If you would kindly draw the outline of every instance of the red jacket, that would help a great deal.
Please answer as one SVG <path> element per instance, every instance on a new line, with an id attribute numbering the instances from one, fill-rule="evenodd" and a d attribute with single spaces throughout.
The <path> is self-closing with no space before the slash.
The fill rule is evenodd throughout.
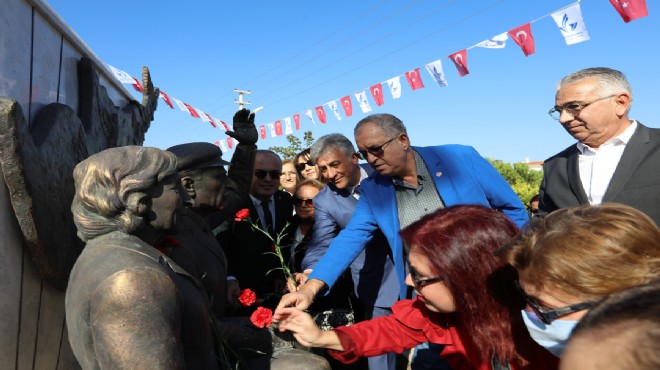
<path id="1" fill-rule="evenodd" d="M 401 353 L 405 349 L 411 348 L 421 343 L 428 342 L 446 345 L 441 355 L 451 366 L 452 370 L 491 370 L 490 363 L 483 363 L 476 368 L 467 360 L 470 356 L 463 344 L 460 331 L 450 323 L 443 326 L 439 323 L 447 322 L 447 314 L 435 313 L 427 309 L 423 302 L 418 299 L 412 300 L 401 300 L 392 307 L 393 314 L 363 322 L 347 327 L 340 327 L 335 330 L 345 351 L 339 351 L 329 350 L 328 353 L 340 361 L 346 363 L 351 363 L 364 356 L 369 357 L 391 352 Z M 515 370 L 547 370 L 558 369 L 558 359 L 541 347 L 533 343 L 534 347 L 532 358 L 527 358 L 528 366 L 517 366 L 512 363 L 511 368 Z"/>

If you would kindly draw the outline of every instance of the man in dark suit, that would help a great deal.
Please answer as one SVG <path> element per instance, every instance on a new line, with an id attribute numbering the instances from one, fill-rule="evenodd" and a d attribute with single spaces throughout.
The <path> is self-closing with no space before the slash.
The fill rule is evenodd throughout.
<path id="1" fill-rule="evenodd" d="M 560 81 L 556 95 L 555 106 L 549 112 L 578 142 L 544 162 L 544 177 L 540 190 L 540 211 L 546 213 L 562 208 L 586 204 L 599 204 L 605 202 L 623 203 L 638 209 L 660 224 L 660 138 L 660 130 L 649 128 L 634 120 L 628 118 L 633 96 L 632 89 L 625 77 L 620 71 L 607 68 L 589 68 L 572 73 Z"/>
<path id="2" fill-rule="evenodd" d="M 327 250 L 332 240 L 343 229 L 348 225 L 359 199 L 359 187 L 361 180 L 368 177 L 367 172 L 358 164 L 359 158 L 350 140 L 341 134 L 331 134 L 319 138 L 311 148 L 311 157 L 318 167 L 320 173 L 329 183 L 313 200 L 315 211 L 312 238 L 308 245 L 302 264 L 303 270 L 309 275 L 314 266 Z M 383 233 L 379 231 L 350 265 L 355 293 L 363 304 L 366 318 L 370 319 L 391 314 L 390 308 L 398 299 L 398 286 L 396 274 L 389 250 L 389 245 Z M 396 353 L 368 358 L 369 368 L 373 370 L 394 370 L 396 366 Z"/>
<path id="3" fill-rule="evenodd" d="M 261 232 L 251 228 L 250 222 L 235 222 L 229 236 L 229 242 L 225 244 L 231 272 L 236 276 L 242 289 L 249 288 L 255 292 L 259 298 L 264 298 L 271 293 L 280 293 L 284 290 L 285 282 L 279 259 L 273 253 L 273 242 Z M 249 198 L 245 199 L 244 208 L 249 208 L 251 220 L 274 238 L 278 235 L 291 232 L 283 229 L 291 222 L 293 213 L 293 205 L 292 198 L 288 193 L 278 190 L 282 164 L 280 157 L 272 151 L 264 150 L 258 150 L 256 155 L 252 181 Z"/>

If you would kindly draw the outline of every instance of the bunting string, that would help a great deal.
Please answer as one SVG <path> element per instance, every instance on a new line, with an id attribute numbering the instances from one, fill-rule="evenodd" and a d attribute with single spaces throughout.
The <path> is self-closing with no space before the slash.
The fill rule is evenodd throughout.
<path id="1" fill-rule="evenodd" d="M 327 108 L 338 122 L 342 120 L 341 108 L 345 117 L 351 117 L 354 111 L 353 104 L 354 99 L 361 112 L 365 114 L 372 111 L 371 103 L 381 106 L 385 104 L 383 90 L 388 89 L 391 97 L 394 101 L 402 96 L 402 76 L 407 82 L 412 91 L 425 88 L 420 69 L 425 69 L 438 87 L 447 87 L 448 83 L 442 65 L 442 60 L 446 58 L 452 61 L 460 78 L 469 75 L 468 62 L 468 51 L 478 47 L 492 49 L 505 48 L 507 39 L 512 38 L 526 57 L 535 53 L 535 45 L 531 25 L 547 17 L 552 17 L 567 45 L 579 43 L 590 39 L 580 8 L 580 0 L 519 26 L 447 56 L 388 79 L 312 108 L 305 109 L 300 112 L 258 127 L 261 140 L 268 139 L 267 127 L 271 137 L 275 137 L 292 134 L 294 130 L 300 130 L 301 113 L 316 127 L 315 116 L 322 125 L 328 122 Z M 205 112 L 170 95 L 161 90 L 160 97 L 171 109 L 175 109 L 175 104 L 182 111 L 209 124 L 214 128 L 223 127 L 226 132 L 232 129 L 226 122 L 214 117 Z M 612 5 L 626 23 L 649 15 L 645 0 L 609 0 Z M 119 69 L 108 65 L 116 78 L 122 83 L 132 85 L 139 93 L 143 89 L 138 79 Z M 227 152 L 234 147 L 231 137 L 213 142 Z"/>

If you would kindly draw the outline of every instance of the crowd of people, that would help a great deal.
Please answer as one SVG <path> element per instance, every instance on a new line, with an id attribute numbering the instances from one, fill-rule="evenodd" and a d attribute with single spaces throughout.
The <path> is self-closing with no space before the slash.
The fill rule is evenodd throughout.
<path id="1" fill-rule="evenodd" d="M 660 367 L 660 228 L 660 176 L 652 167 L 660 161 L 660 132 L 628 118 L 633 94 L 623 73 L 609 68 L 590 68 L 573 73 L 559 81 L 554 106 L 549 112 L 578 142 L 545 161 L 541 189 L 527 209 L 500 174 L 472 147 L 463 145 L 413 146 L 402 121 L 392 114 L 373 114 L 356 123 L 353 140 L 341 134 L 324 135 L 292 159 L 258 148 L 254 114 L 244 109 L 236 112 L 231 136 L 239 142 L 230 163 L 222 159 L 221 149 L 209 143 L 186 143 L 163 150 L 136 146 L 108 149 L 81 162 L 74 171 L 76 192 L 72 209 L 79 236 L 87 243 L 72 272 L 66 295 L 67 325 L 72 348 L 83 369 L 116 368 L 211 369 L 367 369 L 371 370 L 424 369 L 654 369 Z M 257 325 L 249 318 L 264 308 L 273 309 L 272 325 Z M 244 292 L 254 293 L 256 302 L 245 305 Z"/>

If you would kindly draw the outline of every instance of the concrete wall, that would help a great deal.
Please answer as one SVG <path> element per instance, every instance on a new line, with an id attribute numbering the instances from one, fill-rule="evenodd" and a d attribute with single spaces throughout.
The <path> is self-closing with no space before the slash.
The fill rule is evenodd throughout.
<path id="1" fill-rule="evenodd" d="M 31 125 L 37 112 L 46 105 L 55 102 L 65 104 L 78 112 L 78 82 L 77 63 L 83 55 L 96 62 L 101 83 L 116 106 L 123 107 L 132 99 L 130 93 L 114 80 L 104 66 L 93 53 L 42 0 L 2 0 L 0 15 L 0 97 L 8 97 L 17 100 L 21 106 L 26 124 Z M 5 181 L 0 176 L 0 369 L 75 369 L 79 368 L 69 346 L 65 323 L 64 304 L 64 291 L 56 288 L 40 276 L 17 221 Z"/>

